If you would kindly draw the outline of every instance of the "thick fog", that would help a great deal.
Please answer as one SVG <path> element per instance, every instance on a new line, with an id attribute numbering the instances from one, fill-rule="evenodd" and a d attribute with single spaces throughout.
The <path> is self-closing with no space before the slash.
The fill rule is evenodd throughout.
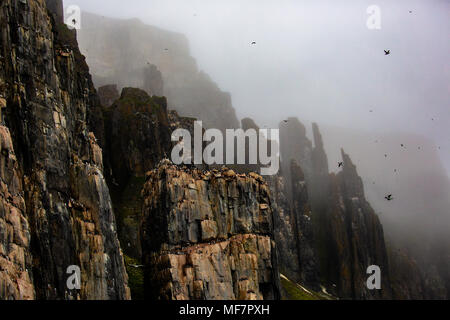
<path id="1" fill-rule="evenodd" d="M 147 24 L 186 35 L 192 56 L 196 59 L 199 68 L 208 74 L 222 90 L 229 92 L 239 118 L 250 117 L 262 127 L 277 127 L 280 121 L 292 116 L 297 117 L 308 127 L 311 122 L 317 122 L 322 132 L 331 170 L 336 172 L 342 146 L 352 157 L 364 181 L 367 197 L 379 214 L 389 234 L 400 234 L 420 240 L 423 234 L 432 235 L 438 231 L 447 234 L 450 227 L 450 185 L 448 177 L 450 170 L 450 144 L 449 133 L 450 84 L 449 1 L 414 0 L 378 1 L 221 0 L 129 0 L 66 0 L 64 5 L 77 4 L 83 11 L 95 13 L 101 16 L 127 19 L 136 18 Z M 371 15 L 367 10 L 374 5 L 380 9 L 380 29 L 368 29 L 367 21 Z M 384 196 L 390 193 L 394 194 L 394 201 L 386 203 Z M 415 237 L 417 230 L 423 233 L 420 237 Z"/>
<path id="2" fill-rule="evenodd" d="M 368 1 L 220 0 L 129 0 L 66 0 L 64 5 L 77 4 L 83 10 L 110 17 L 137 18 L 148 24 L 185 34 L 190 42 L 191 54 L 197 61 L 200 68 L 210 75 L 220 88 L 231 93 L 234 106 L 240 118 L 250 116 L 262 126 L 276 126 L 279 121 L 289 116 L 297 116 L 304 121 L 317 121 L 322 127 L 328 125 L 379 132 L 408 132 L 428 137 L 433 141 L 445 167 L 450 171 L 449 107 L 450 95 L 450 43 L 448 39 L 450 27 L 450 1 L 424 1 Z M 381 30 L 368 29 L 366 24 L 370 15 L 366 12 L 369 5 L 377 5 L 381 10 Z M 384 55 L 384 49 L 390 50 L 390 55 Z"/>

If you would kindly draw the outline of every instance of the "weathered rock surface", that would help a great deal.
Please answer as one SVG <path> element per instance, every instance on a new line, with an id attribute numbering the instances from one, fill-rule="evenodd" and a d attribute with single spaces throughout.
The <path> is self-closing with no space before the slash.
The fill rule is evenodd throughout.
<path id="1" fill-rule="evenodd" d="M 17 162 L 8 160 L 9 172 L 1 178 L 18 177 L 5 182 L 3 192 L 19 192 L 23 185 L 23 195 L 5 206 L 4 221 L 14 224 L 14 237 L 11 239 L 10 228 L 6 225 L 6 235 L 3 250 L 6 255 L 16 254 L 5 270 L 0 270 L 1 278 L 8 282 L 10 272 L 22 272 L 17 277 L 17 286 L 9 284 L 7 291 L 0 291 L 0 298 L 77 299 L 125 299 L 129 297 L 127 278 L 115 228 L 115 221 L 108 188 L 103 177 L 102 151 L 96 141 L 94 132 L 102 132 L 102 113 L 84 58 L 78 50 L 75 33 L 62 24 L 61 10 L 63 2 L 50 0 L 20 1 L 4 0 L 0 7 L 0 24 L 2 28 L 0 35 L 0 94 L 6 102 L 4 113 L 5 123 L 11 133 L 13 146 L 5 146 L 4 150 L 16 155 Z M 68 290 L 66 286 L 66 270 L 71 264 L 81 267 L 81 290 Z M 48 13 L 46 3 L 57 12 Z M 8 140 L 6 132 L 1 139 Z"/>
<path id="2" fill-rule="evenodd" d="M 0 299 L 12 300 L 23 299 L 34 299 L 35 293 L 32 278 L 32 266 L 30 244 L 31 237 L 30 228 L 26 216 L 25 203 L 22 182 L 18 173 L 18 166 L 10 134 L 8 128 L 0 125 Z"/>
<path id="3" fill-rule="evenodd" d="M 307 187 L 303 172 L 299 165 L 293 160 L 291 164 L 292 194 L 292 209 L 294 221 L 294 231 L 296 236 L 299 264 L 299 278 L 301 283 L 315 290 L 319 289 L 319 267 L 316 254 L 314 231 L 312 217 L 312 213 L 310 205 Z"/>
<path id="4" fill-rule="evenodd" d="M 229 169 L 217 170 L 203 172 L 197 169 L 181 169 L 173 165 L 167 160 L 163 160 L 159 166 L 148 174 L 143 193 L 145 200 L 141 233 L 144 262 L 146 266 L 145 287 L 155 299 L 276 299 L 279 294 L 279 283 L 275 244 L 272 237 L 273 231 L 273 220 L 268 186 L 259 175 L 252 173 L 248 175 L 240 175 Z"/>

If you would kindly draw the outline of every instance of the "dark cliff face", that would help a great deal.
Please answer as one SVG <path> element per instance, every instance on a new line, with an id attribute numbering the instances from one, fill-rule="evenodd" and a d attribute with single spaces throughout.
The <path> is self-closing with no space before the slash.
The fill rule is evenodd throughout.
<path id="1" fill-rule="evenodd" d="M 343 164 L 343 169 L 337 176 L 337 186 L 333 185 L 332 195 L 332 199 L 339 201 L 329 206 L 338 216 L 335 218 L 343 220 L 342 230 L 337 229 L 336 231 L 343 234 L 346 238 L 348 242 L 342 256 L 337 258 L 341 261 L 342 268 L 339 270 L 339 278 L 342 273 L 350 272 L 351 292 L 348 291 L 348 286 L 344 284 L 340 295 L 357 299 L 384 298 L 391 298 L 391 286 L 386 247 L 384 237 L 383 229 L 378 217 L 370 205 L 365 198 L 362 180 L 357 173 L 356 169 L 349 156 L 342 152 Z M 380 267 L 381 271 L 381 290 L 368 290 L 366 283 L 367 275 L 366 270 L 371 265 L 376 265 Z M 341 210 L 332 209 L 337 206 Z M 339 245 L 338 241 L 334 240 L 335 244 Z M 340 195 L 333 195 L 336 191 Z M 342 289 L 338 287 L 338 291 Z"/>
<path id="2" fill-rule="evenodd" d="M 24 261 L 14 260 L 21 270 L 19 289 L 10 286 L 2 295 L 9 298 L 32 298 L 34 289 L 36 298 L 57 299 L 123 299 L 129 297 L 126 274 L 115 228 L 115 221 L 108 189 L 103 174 L 102 152 L 92 131 L 102 131 L 101 109 L 84 58 L 78 50 L 75 34 L 60 23 L 60 10 L 62 3 L 48 2 L 59 11 L 50 15 L 44 0 L 30 1 L 2 1 L 0 19 L 2 29 L 0 41 L 0 94 L 5 101 L 4 116 L 4 151 L 9 150 L 9 158 L 15 155 L 16 161 L 2 178 L 11 181 L 11 174 L 17 183 L 8 186 L 9 192 L 18 193 L 23 201 L 15 201 L 5 213 L 5 219 L 14 225 L 21 221 L 15 238 L 6 238 L 15 243 L 4 247 L 23 250 Z M 78 265 L 81 269 L 81 291 L 68 291 L 66 285 L 66 269 L 71 265 Z M 6 127 L 10 128 L 12 144 L 7 144 L 8 136 Z M 0 254 L 3 258 L 10 249 Z"/>
<path id="3" fill-rule="evenodd" d="M 292 207 L 294 219 L 294 226 L 297 242 L 300 280 L 302 284 L 314 289 L 319 289 L 319 278 L 317 256 L 315 245 L 314 231 L 313 227 L 312 214 L 305 177 L 301 167 L 293 160 L 291 163 L 292 199 Z"/>
<path id="4" fill-rule="evenodd" d="M 238 174 L 229 169 L 206 171 L 195 169 L 182 169 L 171 164 L 169 160 L 163 160 L 159 166 L 148 174 L 143 193 L 145 200 L 141 233 L 143 248 L 144 262 L 146 266 L 145 279 L 145 287 L 154 299 L 274 299 L 279 298 L 279 276 L 276 255 L 276 248 L 273 239 L 273 219 L 269 188 L 260 176 L 254 173 L 248 175 Z"/>
<path id="5" fill-rule="evenodd" d="M 199 74 L 183 40 L 178 36 L 138 24 L 140 28 L 135 40 L 146 39 L 148 31 L 156 44 L 150 51 L 156 65 L 126 57 L 122 51 L 113 51 L 111 64 L 102 77 L 122 87 L 130 81 L 141 89 L 125 87 L 119 95 L 115 85 L 100 88 L 97 96 L 84 56 L 79 51 L 75 33 L 62 25 L 62 2 L 55 0 L 16 1 L 4 0 L 0 6 L 0 113 L 0 299 L 126 299 L 130 297 L 125 269 L 117 233 L 127 255 L 145 264 L 143 285 L 146 298 L 169 299 L 278 299 L 280 295 L 279 273 L 316 291 L 323 285 L 331 293 L 341 298 L 360 299 L 394 298 L 399 299 L 444 297 L 448 288 L 441 282 L 444 274 L 449 279 L 448 256 L 439 256 L 442 261 L 423 274 L 415 261 L 393 247 L 386 249 L 382 225 L 366 198 L 362 180 L 349 156 L 342 151 L 343 170 L 336 174 L 329 174 L 328 162 L 319 128 L 313 124 L 314 145 L 307 137 L 305 127 L 294 117 L 282 123 L 280 137 L 282 169 L 278 175 L 264 179 L 253 171 L 259 171 L 258 165 L 209 170 L 207 166 L 176 167 L 166 159 L 173 145 L 170 136 L 174 129 L 185 128 L 192 133 L 194 118 L 180 117 L 176 111 L 168 111 L 167 98 L 158 96 L 165 92 L 176 108 L 185 114 L 196 115 L 208 125 L 223 128 L 238 127 L 229 96 L 219 90 L 205 74 Z M 66 286 L 66 268 L 71 265 L 81 266 L 81 291 L 69 291 Z M 382 289 L 371 291 L 366 286 L 366 268 L 377 264 L 381 269 Z M 155 48 L 165 45 L 154 39 L 161 32 L 167 36 L 167 42 L 180 52 L 166 61 Z M 241 121 L 244 129 L 259 129 L 254 121 L 248 118 Z M 136 22 L 121 22 L 115 30 L 123 32 Z M 131 42 L 127 49 L 141 48 L 142 42 Z M 436 247 L 437 252 L 448 252 L 447 244 Z M 100 34 L 110 40 L 109 30 L 102 30 Z M 115 61 L 123 62 L 119 69 L 115 69 Z"/>
<path id="6" fill-rule="evenodd" d="M 283 163 L 283 176 L 291 181 L 288 196 L 291 200 L 294 226 L 299 230 L 295 232 L 301 240 L 297 243 L 298 256 L 300 263 L 297 272 L 302 282 L 309 278 L 309 285 L 319 285 L 318 270 L 322 284 L 332 293 L 340 297 L 358 299 L 385 298 L 391 297 L 391 287 L 389 281 L 389 270 L 383 230 L 378 218 L 365 198 L 362 181 L 349 157 L 343 152 L 343 170 L 337 176 L 328 174 L 328 162 L 318 125 L 313 124 L 314 147 L 306 136 L 306 130 L 298 120 L 292 118 L 281 125 L 280 140 Z M 366 286 L 366 269 L 371 265 L 379 265 L 382 271 L 382 290 L 368 290 Z M 300 166 L 294 163 L 289 167 L 285 164 L 296 161 Z M 308 277 L 301 273 L 309 269 Z M 302 255 L 307 257 L 302 259 Z"/>
<path id="7" fill-rule="evenodd" d="M 112 193 L 115 212 L 118 220 L 119 234 L 122 246 L 127 254 L 135 258 L 140 258 L 141 253 L 138 235 L 138 225 L 141 217 L 142 201 L 140 193 L 144 183 L 145 173 L 153 168 L 165 155 L 170 154 L 171 141 L 169 121 L 167 111 L 166 98 L 151 97 L 143 90 L 131 88 L 124 88 L 120 97 L 111 106 L 104 109 L 106 145 L 103 149 L 107 160 L 106 165 L 107 179 Z"/>

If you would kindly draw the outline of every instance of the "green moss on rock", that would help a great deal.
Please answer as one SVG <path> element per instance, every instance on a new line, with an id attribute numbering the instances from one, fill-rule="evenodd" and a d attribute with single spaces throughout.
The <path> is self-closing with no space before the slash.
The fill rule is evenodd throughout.
<path id="1" fill-rule="evenodd" d="M 128 283 L 131 293 L 131 298 L 134 300 L 144 300 L 144 271 L 142 266 L 141 268 L 139 261 L 128 256 L 124 255 L 125 264 L 129 279 L 128 278 Z"/>

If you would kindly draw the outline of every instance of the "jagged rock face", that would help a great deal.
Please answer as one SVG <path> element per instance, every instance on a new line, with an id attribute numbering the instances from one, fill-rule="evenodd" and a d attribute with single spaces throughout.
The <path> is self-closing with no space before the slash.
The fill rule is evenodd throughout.
<path id="1" fill-rule="evenodd" d="M 82 17 L 83 28 L 79 31 L 78 36 L 82 50 L 86 55 L 97 86 L 101 86 L 111 83 L 116 83 L 119 88 L 128 87 L 135 87 L 143 89 L 152 95 L 164 95 L 168 98 L 169 108 L 178 111 L 181 116 L 200 118 L 206 128 L 215 128 L 219 129 L 238 128 L 239 124 L 231 100 L 231 94 L 221 91 L 218 87 L 206 74 L 198 70 L 195 60 L 190 56 L 188 42 L 185 36 L 143 24 L 138 20 L 121 20 L 102 17 L 83 12 Z"/>
<path id="2" fill-rule="evenodd" d="M 0 95 L 6 100 L 5 121 L 10 130 L 17 161 L 17 176 L 24 188 L 23 203 L 15 210 L 5 211 L 7 221 L 13 219 L 13 224 L 20 220 L 23 228 L 22 245 L 24 256 L 30 255 L 32 259 L 32 279 L 37 299 L 123 299 L 129 297 L 127 278 L 115 228 L 115 222 L 108 188 L 103 177 L 102 152 L 91 131 L 102 131 L 101 109 L 84 58 L 78 50 L 75 34 L 60 23 L 60 12 L 50 16 L 44 0 L 26 1 L 16 1 L 4 0 L 0 8 L 0 23 L 2 27 L 0 42 Z M 66 286 L 66 270 L 71 264 L 81 267 L 81 290 L 69 291 Z M 26 252 L 26 224 L 24 220 L 28 221 L 28 228 L 31 235 L 31 252 Z M 60 1 L 52 4 L 58 9 L 63 5 Z M 31 297 L 32 289 L 28 289 L 26 296 Z M 9 184 L 8 189 L 18 188 Z M 26 298 L 20 295 L 13 298 Z"/>
<path id="3" fill-rule="evenodd" d="M 365 198 L 363 183 L 348 155 L 342 153 L 344 168 L 337 176 L 328 174 L 328 162 L 320 132 L 317 125 L 313 124 L 314 147 L 306 135 L 306 130 L 297 119 L 290 118 L 287 123 L 282 124 L 280 133 L 281 153 L 283 160 L 283 176 L 290 181 L 287 196 L 291 199 L 292 217 L 295 227 L 293 233 L 300 239 L 297 246 L 299 263 L 298 270 L 290 270 L 292 279 L 303 281 L 309 277 L 309 285 L 318 285 L 318 276 L 316 271 L 320 269 L 320 276 L 328 290 L 339 297 L 355 299 L 391 298 L 390 275 L 384 238 L 383 229 L 376 214 Z M 379 265 L 382 273 L 382 290 L 368 290 L 366 286 L 367 275 L 366 270 L 371 265 Z M 288 168 L 286 161 L 295 160 L 300 166 L 293 164 Z M 307 278 L 302 272 L 305 268 L 310 271 Z M 311 208 L 312 214 L 303 214 Z"/>
<path id="4" fill-rule="evenodd" d="M 322 236 L 327 240 L 322 253 L 329 257 L 324 276 L 334 283 L 339 296 L 345 298 L 362 299 L 391 298 L 391 289 L 389 268 L 383 230 L 378 217 L 365 198 L 361 179 L 358 175 L 355 167 L 348 156 L 343 151 L 342 155 L 344 163 L 343 171 L 336 176 L 331 175 L 331 191 L 330 202 L 326 216 L 326 221 L 321 220 Z M 381 290 L 369 290 L 366 285 L 367 275 L 366 270 L 371 265 L 378 265 L 381 270 Z"/>
<path id="5" fill-rule="evenodd" d="M 30 246 L 31 235 L 26 213 L 22 182 L 18 173 L 18 166 L 10 134 L 8 128 L 0 125 L 0 219 L 0 299 L 11 300 L 34 299 L 35 295 L 34 288 L 32 281 L 32 266 Z"/>
<path id="6" fill-rule="evenodd" d="M 288 193 L 286 189 L 285 177 L 279 175 L 268 178 L 272 196 L 272 201 L 274 210 L 275 240 L 277 245 L 280 271 L 283 275 L 296 282 L 315 290 L 319 289 L 320 280 L 318 276 L 319 265 L 318 265 L 312 219 L 312 213 L 310 207 L 310 202 L 303 173 L 297 163 L 293 160 L 291 164 L 292 181 L 291 179 L 292 191 L 291 197 L 292 201 L 288 200 Z"/>
<path id="7" fill-rule="evenodd" d="M 120 98 L 120 96 L 116 85 L 112 84 L 110 85 L 106 85 L 98 88 L 98 95 L 102 106 L 107 108 L 111 106 L 114 102 Z"/>
<path id="8" fill-rule="evenodd" d="M 268 186 L 259 175 L 252 173 L 248 175 L 240 175 L 229 169 L 208 171 L 204 172 L 197 169 L 181 169 L 164 160 L 155 170 L 148 173 L 147 180 L 143 192 L 145 200 L 141 232 L 144 262 L 146 266 L 145 287 L 155 299 L 273 299 L 278 297 L 279 289 L 278 269 L 275 244 L 272 238 L 273 229 L 272 212 Z"/>
<path id="9" fill-rule="evenodd" d="M 282 165 L 282 170 L 286 180 L 288 193 L 292 193 L 290 165 L 292 160 L 295 160 L 301 167 L 305 175 L 308 186 L 313 182 L 313 173 L 312 156 L 313 148 L 312 143 L 306 136 L 306 129 L 302 123 L 296 118 L 289 118 L 287 122 L 282 122 L 280 125 L 280 151 L 283 160 Z"/>
<path id="10" fill-rule="evenodd" d="M 280 273 L 298 282 L 300 281 L 299 271 L 298 244 L 295 240 L 296 238 L 294 227 L 295 223 L 291 213 L 292 213 L 289 202 L 286 195 L 286 185 L 283 177 L 278 175 L 267 178 L 270 187 L 272 198 L 272 206 L 274 213 L 274 237 L 277 247 Z"/>
<path id="11" fill-rule="evenodd" d="M 311 157 L 312 157 L 312 173 L 313 177 L 309 184 L 311 203 L 313 210 L 319 214 L 326 210 L 326 201 L 323 201 L 329 193 L 329 175 L 328 158 L 325 152 L 322 137 L 317 124 L 313 122 L 312 127 L 314 142 L 314 146 Z"/>
<path id="12" fill-rule="evenodd" d="M 301 283 L 309 287 L 317 290 L 319 287 L 318 265 L 315 248 L 315 242 L 313 227 L 312 216 L 306 184 L 303 172 L 299 165 L 293 160 L 291 164 L 292 190 L 292 197 L 293 201 L 292 207 L 294 218 L 294 228 L 296 236 L 299 262 L 299 269 L 298 271 Z"/>

